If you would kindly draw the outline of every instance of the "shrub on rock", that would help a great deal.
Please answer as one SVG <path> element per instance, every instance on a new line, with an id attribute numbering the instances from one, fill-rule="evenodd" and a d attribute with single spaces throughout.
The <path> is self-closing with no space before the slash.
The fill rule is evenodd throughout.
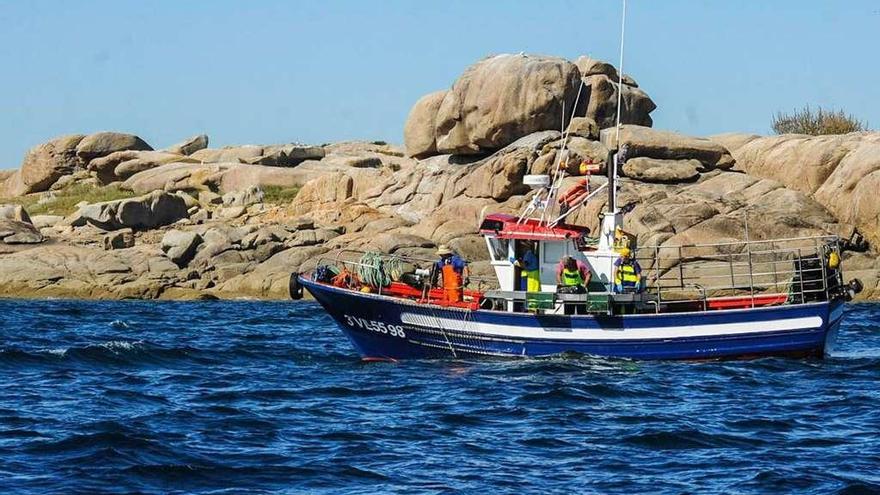
<path id="1" fill-rule="evenodd" d="M 827 110 L 821 107 L 814 110 L 807 106 L 801 110 L 790 113 L 778 112 L 773 119 L 772 126 L 773 131 L 777 134 L 836 135 L 862 131 L 866 129 L 866 124 L 842 110 Z"/>

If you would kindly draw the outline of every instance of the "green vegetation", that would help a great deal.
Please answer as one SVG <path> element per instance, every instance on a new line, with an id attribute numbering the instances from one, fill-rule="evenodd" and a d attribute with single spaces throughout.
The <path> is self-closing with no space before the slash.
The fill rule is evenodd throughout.
<path id="1" fill-rule="evenodd" d="M 264 186 L 263 187 L 264 197 L 263 202 L 269 204 L 289 204 L 297 195 L 300 189 L 299 187 Z"/>
<path id="2" fill-rule="evenodd" d="M 55 197 L 39 204 L 40 199 L 46 193 L 39 193 L 13 198 L 0 199 L 0 203 L 22 204 L 30 215 L 47 214 L 66 216 L 76 210 L 76 205 L 81 202 L 94 203 L 128 198 L 136 196 L 133 192 L 121 189 L 116 186 L 95 186 L 83 184 L 75 184 L 55 192 Z"/>
<path id="3" fill-rule="evenodd" d="M 779 111 L 774 118 L 772 124 L 773 131 L 777 134 L 831 135 L 862 131 L 867 128 L 867 124 L 862 122 L 841 110 L 827 110 L 820 107 L 814 111 L 807 105 L 801 110 L 787 114 Z"/>

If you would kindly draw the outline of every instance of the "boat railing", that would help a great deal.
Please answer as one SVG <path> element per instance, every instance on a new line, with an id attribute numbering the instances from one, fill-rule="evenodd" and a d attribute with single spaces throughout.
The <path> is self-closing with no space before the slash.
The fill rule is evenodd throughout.
<path id="1" fill-rule="evenodd" d="M 830 267 L 828 261 L 832 252 L 840 256 L 839 238 L 832 236 L 812 236 L 781 239 L 739 241 L 671 246 L 639 247 L 636 252 L 636 258 L 643 270 L 644 290 L 654 296 L 658 310 L 663 302 L 698 301 L 705 307 L 708 299 L 735 298 L 741 300 L 745 296 L 751 306 L 765 304 L 769 301 L 782 304 L 794 304 L 829 299 L 831 291 L 842 283 L 842 275 L 837 267 Z"/>
<path id="2" fill-rule="evenodd" d="M 358 274 L 360 278 L 376 280 L 383 278 L 396 282 L 404 281 L 402 277 L 406 274 L 417 274 L 421 282 L 422 298 L 427 299 L 430 291 L 441 287 L 436 284 L 438 278 L 435 273 L 437 259 L 400 254 L 392 254 L 352 249 L 341 249 L 330 254 L 321 256 L 304 264 L 302 268 L 307 269 L 311 264 L 313 269 L 321 266 L 332 266 L 345 269 Z M 496 287 L 497 283 L 494 278 L 470 275 L 460 289 L 479 292 Z M 381 295 L 386 288 L 385 284 L 379 283 L 370 285 Z M 364 256 L 369 254 L 368 262 L 364 262 Z"/>
<path id="3" fill-rule="evenodd" d="M 831 255 L 841 256 L 839 240 L 834 235 L 782 239 L 739 241 L 668 246 L 639 247 L 634 253 L 642 269 L 643 284 L 639 300 L 659 312 L 674 310 L 679 305 L 696 310 L 718 309 L 728 307 L 751 307 L 782 304 L 799 304 L 830 299 L 843 284 L 841 269 L 830 264 Z M 302 268 L 328 265 L 359 274 L 361 280 L 351 288 L 361 288 L 366 285 L 379 294 L 387 293 L 390 281 L 406 283 L 420 291 L 419 299 L 425 301 L 431 299 L 432 290 L 441 288 L 436 270 L 436 259 L 402 254 L 370 253 L 353 249 L 341 249 L 310 260 Z M 471 276 L 468 284 L 461 288 L 465 293 L 465 299 L 479 299 L 482 292 L 491 291 L 501 297 L 496 278 Z M 617 302 L 610 283 L 605 290 Z M 525 293 L 514 297 L 526 297 Z"/>

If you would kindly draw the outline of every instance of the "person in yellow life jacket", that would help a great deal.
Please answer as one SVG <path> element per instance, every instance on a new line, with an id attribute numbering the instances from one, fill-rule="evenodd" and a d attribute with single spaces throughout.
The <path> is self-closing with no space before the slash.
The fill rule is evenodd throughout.
<path id="1" fill-rule="evenodd" d="M 641 268 L 639 264 L 631 255 L 630 249 L 626 248 L 619 249 L 620 257 L 614 263 L 614 288 L 616 293 L 625 293 L 640 292 L 643 290 L 642 283 Z"/>
<path id="2" fill-rule="evenodd" d="M 583 294 L 587 292 L 586 288 L 591 278 L 591 273 L 589 268 L 582 262 L 570 256 L 564 256 L 557 267 L 557 282 L 558 286 L 557 291 L 562 294 Z M 566 315 L 581 314 L 586 314 L 586 306 L 582 303 L 565 303 L 563 308 Z"/>
<path id="3" fill-rule="evenodd" d="M 564 256 L 557 266 L 557 284 L 561 286 L 572 287 L 580 287 L 585 292 L 586 287 L 589 282 L 591 277 L 591 273 L 588 267 L 582 262 L 570 256 Z"/>
<path id="4" fill-rule="evenodd" d="M 540 292 L 541 288 L 539 264 L 538 259 L 533 244 L 527 241 L 524 244 L 524 252 L 517 258 L 510 258 L 510 262 L 522 270 L 522 277 L 525 282 L 524 287 L 527 292 Z"/>
<path id="5" fill-rule="evenodd" d="M 439 245 L 437 253 L 440 258 L 435 264 L 435 273 L 439 274 L 442 278 L 442 284 L 444 291 L 445 299 L 450 302 L 461 302 L 463 299 L 463 287 L 468 284 L 468 268 L 466 262 L 445 245 Z"/>

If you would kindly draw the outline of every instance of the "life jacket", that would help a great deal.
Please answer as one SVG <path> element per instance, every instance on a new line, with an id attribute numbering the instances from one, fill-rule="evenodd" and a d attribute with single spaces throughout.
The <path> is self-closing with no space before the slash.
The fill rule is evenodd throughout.
<path id="1" fill-rule="evenodd" d="M 575 205 L 590 193 L 589 180 L 587 177 L 579 181 L 558 198 L 559 205 L 564 205 L 571 207 Z"/>
<path id="2" fill-rule="evenodd" d="M 634 262 L 631 260 L 623 260 L 617 267 L 615 278 L 615 283 L 625 288 L 634 288 L 638 286 L 640 282 L 640 274 L 636 271 Z"/>
<path id="3" fill-rule="evenodd" d="M 561 277 L 563 285 L 567 286 L 571 286 L 584 285 L 585 281 L 580 269 L 570 270 L 568 268 L 564 268 L 562 272 L 562 277 Z"/>

